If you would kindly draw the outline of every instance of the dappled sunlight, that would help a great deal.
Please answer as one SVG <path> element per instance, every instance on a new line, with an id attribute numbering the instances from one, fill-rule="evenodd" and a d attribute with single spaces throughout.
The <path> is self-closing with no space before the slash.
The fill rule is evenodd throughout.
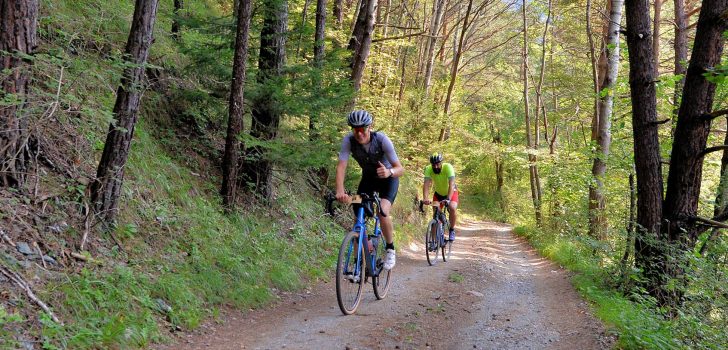
<path id="1" fill-rule="evenodd" d="M 551 264 L 549 260 L 542 257 L 522 239 L 512 234 L 512 227 L 504 224 L 477 222 L 465 222 L 458 225 L 457 231 L 458 235 L 453 247 L 451 255 L 447 262 L 442 262 L 438 251 L 438 258 L 444 266 L 451 263 L 453 268 L 462 264 L 470 265 L 483 263 L 491 273 L 515 276 L 549 276 L 556 271 L 550 268 Z M 427 261 L 425 255 L 423 238 L 409 243 L 405 249 L 398 253 L 403 257 L 422 262 L 423 266 L 427 266 Z"/>

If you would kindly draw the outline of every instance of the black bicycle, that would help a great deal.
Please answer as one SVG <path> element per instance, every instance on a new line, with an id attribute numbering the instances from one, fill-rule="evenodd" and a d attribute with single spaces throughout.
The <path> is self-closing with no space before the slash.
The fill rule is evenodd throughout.
<path id="1" fill-rule="evenodd" d="M 353 195 L 351 203 L 360 205 L 356 210 L 357 216 L 356 221 L 351 231 L 346 234 L 339 249 L 336 271 L 336 286 L 337 300 L 342 313 L 349 315 L 355 312 L 361 300 L 363 285 L 371 278 L 374 294 L 378 300 L 385 298 L 390 285 L 391 270 L 384 270 L 383 263 L 386 246 L 383 239 L 378 217 L 375 213 L 381 213 L 379 194 L 375 192 L 370 194 Z M 332 204 L 336 199 L 330 194 L 327 198 L 327 211 L 333 215 L 333 209 Z"/>
<path id="2" fill-rule="evenodd" d="M 449 201 L 435 201 L 430 204 L 433 208 L 433 215 L 427 226 L 425 233 L 425 250 L 428 263 L 432 266 L 436 264 L 438 260 L 437 256 L 439 251 L 441 251 L 442 260 L 445 262 L 450 258 L 452 250 L 452 241 L 445 239 L 445 229 L 449 227 L 449 221 L 447 217 Z M 424 213 L 424 202 L 420 201 L 420 211 Z"/>

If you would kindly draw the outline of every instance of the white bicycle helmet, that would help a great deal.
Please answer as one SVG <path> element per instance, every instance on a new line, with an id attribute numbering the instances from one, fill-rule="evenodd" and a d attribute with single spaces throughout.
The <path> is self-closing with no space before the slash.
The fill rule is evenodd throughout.
<path id="1" fill-rule="evenodd" d="M 373 119 L 372 115 L 368 112 L 364 110 L 353 110 L 348 116 L 347 121 L 349 126 L 354 127 L 360 127 L 372 125 Z"/>

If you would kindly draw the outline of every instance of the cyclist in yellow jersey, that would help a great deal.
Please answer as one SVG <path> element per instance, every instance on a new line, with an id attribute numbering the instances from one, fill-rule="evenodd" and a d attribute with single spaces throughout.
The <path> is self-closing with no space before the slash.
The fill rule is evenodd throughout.
<path id="1" fill-rule="evenodd" d="M 449 163 L 443 163 L 443 156 L 439 153 L 434 153 L 429 158 L 431 164 L 425 167 L 424 173 L 423 200 L 423 204 L 430 204 L 431 202 L 429 194 L 430 188 L 434 181 L 434 194 L 431 201 L 449 201 L 448 209 L 450 218 L 449 238 L 450 242 L 455 240 L 455 233 L 454 228 L 456 224 L 457 220 L 458 192 L 455 182 L 455 171 L 453 166 Z"/>

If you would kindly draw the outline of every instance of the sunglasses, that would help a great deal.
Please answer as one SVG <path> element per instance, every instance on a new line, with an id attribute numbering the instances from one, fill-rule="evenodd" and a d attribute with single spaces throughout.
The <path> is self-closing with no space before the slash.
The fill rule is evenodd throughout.
<path id="1" fill-rule="evenodd" d="M 364 126 L 360 127 L 354 127 L 352 128 L 354 132 L 361 133 L 365 133 L 368 128 L 368 126 Z"/>

